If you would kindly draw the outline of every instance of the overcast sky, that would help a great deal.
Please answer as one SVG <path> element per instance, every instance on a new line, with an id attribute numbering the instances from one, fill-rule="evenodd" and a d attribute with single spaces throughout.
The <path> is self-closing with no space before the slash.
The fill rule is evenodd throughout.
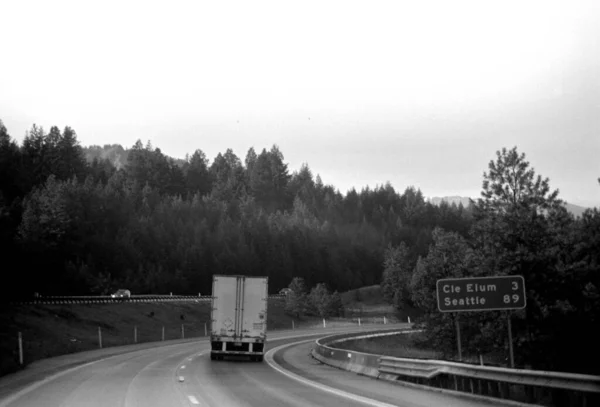
<path id="1" fill-rule="evenodd" d="M 137 139 L 149 140 L 167 155 L 180 158 L 200 147 L 211 160 L 229 147 L 243 160 L 251 145 L 258 151 L 277 143 L 293 171 L 307 161 L 314 173 L 342 191 L 389 182 L 399 191 L 413 184 L 427 196 L 456 195 L 478 197 L 483 173 L 499 148 L 516 146 L 567 202 L 587 206 L 600 206 L 600 14 L 600 1 L 358 1 L 160 1 L 46 1 L 8 0 L 0 4 L 0 116 L 12 136 L 20 141 L 34 122 L 48 130 L 52 125 L 73 127 L 82 145 L 118 143 L 130 148 Z"/>

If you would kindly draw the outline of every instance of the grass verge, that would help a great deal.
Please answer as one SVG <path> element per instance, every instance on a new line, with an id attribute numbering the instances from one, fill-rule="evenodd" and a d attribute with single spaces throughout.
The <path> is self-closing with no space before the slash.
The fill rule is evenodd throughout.
<path id="1" fill-rule="evenodd" d="M 395 335 L 361 339 L 342 342 L 335 344 L 336 348 L 366 353 L 405 358 L 434 359 L 438 359 L 442 358 L 442 354 L 434 350 L 420 348 L 415 345 L 414 334 L 402 334 Z"/>
<path id="2" fill-rule="evenodd" d="M 341 295 L 344 306 L 349 311 L 347 317 L 368 317 L 376 315 L 386 315 L 388 318 L 393 317 L 402 322 L 408 322 L 408 319 L 415 321 L 417 317 L 422 316 L 423 312 L 419 309 L 406 305 L 402 310 L 396 310 L 393 305 L 387 303 L 384 299 L 380 285 L 368 286 L 342 293 Z"/>
<path id="3" fill-rule="evenodd" d="M 448 355 L 434 349 L 426 348 L 418 344 L 418 337 L 419 333 L 413 333 L 361 339 L 342 342 L 335 344 L 336 348 L 366 353 L 403 358 L 446 360 L 456 362 L 460 362 L 472 364 L 478 364 L 482 363 L 487 366 L 504 367 L 508 367 L 508 361 L 503 352 L 489 353 L 481 355 L 469 354 L 463 348 L 463 357 L 461 362 L 457 355 Z"/>
<path id="4" fill-rule="evenodd" d="M 210 333 L 210 304 L 204 302 L 124 303 L 99 304 L 7 306 L 0 311 L 0 376 L 19 370 L 18 333 L 22 335 L 24 366 L 41 359 L 99 348 L 99 330 L 102 337 L 102 348 L 158 341 L 163 340 L 163 328 L 165 340 L 199 337 L 205 337 L 205 329 Z M 269 300 L 267 325 L 269 330 L 292 329 L 292 318 L 285 314 L 282 300 Z M 319 323 L 314 319 L 293 322 L 296 328 L 306 327 Z"/>

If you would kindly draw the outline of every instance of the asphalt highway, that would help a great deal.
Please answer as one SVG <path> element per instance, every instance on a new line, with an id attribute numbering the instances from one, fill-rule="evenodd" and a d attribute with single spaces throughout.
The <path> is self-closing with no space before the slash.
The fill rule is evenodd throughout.
<path id="1" fill-rule="evenodd" d="M 267 354 L 263 363 L 232 359 L 221 361 L 211 361 L 209 355 L 209 343 L 204 340 L 136 351 L 85 364 L 53 375 L 43 380 L 17 390 L 0 400 L 0 407 L 116 407 L 164 407 L 195 406 L 210 407 L 289 406 L 298 407 L 321 406 L 379 407 L 400 406 L 410 407 L 423 406 L 475 406 L 498 405 L 464 399 L 431 391 L 414 389 L 354 374 L 320 364 L 308 355 L 315 339 L 335 331 L 325 329 L 317 333 L 313 330 L 275 333 L 270 334 Z M 1 388 L 6 379 L 0 379 Z"/>

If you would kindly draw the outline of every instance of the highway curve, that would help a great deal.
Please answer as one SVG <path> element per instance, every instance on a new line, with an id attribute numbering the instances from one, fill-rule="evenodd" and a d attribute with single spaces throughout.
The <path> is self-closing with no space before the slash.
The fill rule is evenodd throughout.
<path id="1" fill-rule="evenodd" d="M 334 330 L 323 330 L 315 334 L 315 331 L 302 331 L 270 333 L 269 352 L 263 364 L 239 360 L 209 361 L 209 343 L 205 340 L 137 351 L 86 364 L 59 374 L 15 392 L 0 401 L 0 407 L 90 407 L 108 406 L 138 407 L 188 406 L 218 407 L 241 406 L 291 406 L 298 407 L 321 406 L 408 406 L 481 406 L 485 404 L 423 390 L 417 390 L 361 376 L 319 364 L 308 355 L 314 339 Z M 0 379 L 1 388 L 7 379 Z"/>

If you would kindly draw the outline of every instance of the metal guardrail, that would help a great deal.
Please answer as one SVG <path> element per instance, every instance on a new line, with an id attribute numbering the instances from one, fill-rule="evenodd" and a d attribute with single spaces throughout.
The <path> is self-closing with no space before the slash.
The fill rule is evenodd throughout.
<path id="1" fill-rule="evenodd" d="M 381 379 L 410 382 L 422 385 L 520 402 L 533 402 L 551 406 L 591 406 L 600 405 L 600 376 L 558 372 L 554 372 L 472 365 L 461 363 L 436 360 L 397 358 L 345 350 L 334 347 L 336 343 L 373 337 L 400 334 L 400 331 L 381 333 L 373 333 L 358 335 L 334 335 L 318 340 L 312 355 L 322 362 L 339 368 Z M 402 331 L 408 333 L 414 331 Z"/>
<path id="2" fill-rule="evenodd" d="M 431 379 L 443 374 L 475 379 L 481 379 L 530 386 L 537 386 L 587 392 L 600 393 L 600 376 L 546 371 L 542 371 L 471 365 L 446 361 L 409 359 L 389 357 L 381 357 L 379 361 L 379 372 L 401 376 L 410 376 Z"/>
<path id="3" fill-rule="evenodd" d="M 133 295 L 129 297 L 95 296 L 51 296 L 37 297 L 33 299 L 22 301 L 13 301 L 10 305 L 59 305 L 78 304 L 82 305 L 89 304 L 128 303 L 174 302 L 210 302 L 213 296 L 200 296 L 170 295 L 166 295 Z M 285 295 L 273 295 L 268 298 L 274 300 L 280 300 L 285 299 Z"/>

